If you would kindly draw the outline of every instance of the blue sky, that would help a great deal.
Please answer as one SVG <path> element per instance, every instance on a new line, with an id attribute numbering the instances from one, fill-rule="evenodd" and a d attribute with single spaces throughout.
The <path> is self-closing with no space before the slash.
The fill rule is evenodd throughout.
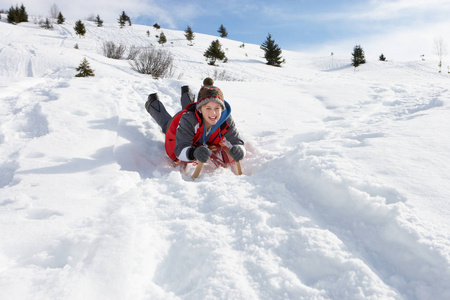
<path id="1" fill-rule="evenodd" d="M 67 18 L 78 19 L 97 13 L 107 22 L 117 22 L 118 15 L 124 10 L 132 19 L 133 23 L 138 24 L 152 25 L 156 22 L 164 28 L 183 30 L 189 25 L 194 32 L 218 36 L 217 30 L 222 23 L 230 34 L 227 38 L 253 44 L 262 44 L 269 32 L 281 49 L 314 53 L 318 55 L 329 55 L 332 51 L 337 55 L 350 55 L 355 45 L 362 45 L 367 57 L 377 57 L 383 52 L 388 59 L 401 60 L 418 59 L 422 53 L 431 58 L 434 54 L 434 40 L 442 38 L 447 46 L 450 42 L 450 0 L 324 0 L 320 1 L 304 0 L 267 1 L 263 0 L 192 0 L 188 1 L 176 0 L 131 0 L 125 1 L 103 0 L 79 0 L 75 1 L 59 0 L 22 0 L 29 14 L 48 15 L 52 4 L 56 4 Z M 9 8 L 12 3 L 8 0 L 0 0 L 0 7 Z"/>

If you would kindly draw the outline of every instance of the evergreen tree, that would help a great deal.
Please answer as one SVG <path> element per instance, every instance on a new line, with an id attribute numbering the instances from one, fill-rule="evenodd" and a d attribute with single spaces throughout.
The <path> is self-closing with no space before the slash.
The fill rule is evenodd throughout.
<path id="1" fill-rule="evenodd" d="M 26 10 L 23 4 L 20 7 L 19 12 L 19 16 L 20 22 L 28 22 L 28 13 L 27 15 Z"/>
<path id="2" fill-rule="evenodd" d="M 382 54 L 379 56 L 379 60 L 382 61 L 386 61 L 386 57 Z"/>
<path id="3" fill-rule="evenodd" d="M 61 12 L 59 12 L 57 19 L 57 24 L 63 24 L 65 22 L 65 18 L 63 16 Z"/>
<path id="4" fill-rule="evenodd" d="M 158 30 L 159 28 L 160 30 L 160 27 L 156 22 L 153 26 L 154 28 Z"/>
<path id="5" fill-rule="evenodd" d="M 44 23 L 44 21 L 40 21 L 40 26 L 46 29 L 53 29 L 53 25 L 52 24 L 47 17 Z"/>
<path id="6" fill-rule="evenodd" d="M 225 55 L 224 51 L 222 51 L 220 42 L 218 41 L 220 40 L 215 40 L 215 42 L 214 40 L 206 51 L 205 50 L 204 56 L 209 59 L 209 64 L 211 65 L 215 65 L 216 60 L 221 60 L 225 59 Z"/>
<path id="7" fill-rule="evenodd" d="M 189 25 L 185 31 L 185 36 L 188 41 L 189 41 L 191 46 L 193 45 L 193 42 L 192 41 L 194 40 L 195 36 L 190 26 Z"/>
<path id="8" fill-rule="evenodd" d="M 102 27 L 103 25 L 103 21 L 100 17 L 98 14 L 95 20 L 96 24 L 97 22 L 97 27 Z"/>
<path id="9" fill-rule="evenodd" d="M 225 27 L 223 25 L 222 23 L 218 31 L 220 33 L 220 37 L 224 38 L 228 36 L 228 34 Z"/>
<path id="10" fill-rule="evenodd" d="M 133 25 L 131 24 L 131 20 L 129 16 L 124 12 L 126 11 L 123 11 L 119 18 L 119 22 L 120 28 L 123 28 L 124 27 L 126 22 L 128 22 L 129 26 Z"/>
<path id="11" fill-rule="evenodd" d="M 12 5 L 8 12 L 7 19 L 8 23 L 17 24 L 23 22 L 28 22 L 28 15 L 26 12 L 26 10 L 23 4 L 20 7 L 20 9 L 18 5 L 16 5 L 15 9 Z"/>
<path id="12" fill-rule="evenodd" d="M 86 31 L 85 26 L 82 22 L 83 21 L 79 20 L 75 23 L 75 25 L 74 29 L 77 35 L 79 35 L 80 38 L 85 35 Z"/>
<path id="13" fill-rule="evenodd" d="M 167 39 L 164 33 L 165 32 L 161 32 L 158 42 L 159 44 L 163 44 L 167 42 Z"/>
<path id="14" fill-rule="evenodd" d="M 74 76 L 77 77 L 84 77 L 95 76 L 94 72 L 95 71 L 90 68 L 89 63 L 86 58 L 84 58 L 80 65 L 76 69 L 79 73 Z"/>
<path id="15" fill-rule="evenodd" d="M 280 67 L 282 63 L 285 63 L 285 58 L 284 60 L 281 56 L 282 51 L 272 38 L 270 33 L 269 33 L 266 39 L 266 41 L 261 44 L 260 49 L 264 50 L 265 54 L 264 56 L 266 60 L 268 65 L 272 65 L 275 66 Z"/>
<path id="16" fill-rule="evenodd" d="M 366 63 L 364 51 L 360 45 L 356 45 L 354 48 L 352 55 L 352 66 L 356 67 L 355 68 L 362 64 L 364 64 Z"/>

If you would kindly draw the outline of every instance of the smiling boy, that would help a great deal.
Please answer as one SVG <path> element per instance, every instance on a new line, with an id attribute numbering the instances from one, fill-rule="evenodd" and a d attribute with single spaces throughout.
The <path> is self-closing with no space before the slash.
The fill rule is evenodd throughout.
<path id="1" fill-rule="evenodd" d="M 148 100 L 145 105 L 146 109 L 160 126 L 166 135 L 165 144 L 166 152 L 175 162 L 182 161 L 191 162 L 195 160 L 202 162 L 207 162 L 213 152 L 207 146 L 215 145 L 219 147 L 223 144 L 228 146 L 230 155 L 235 161 L 239 161 L 243 159 L 246 153 L 243 140 L 241 139 L 231 116 L 231 108 L 228 102 L 224 100 L 222 91 L 217 87 L 213 86 L 213 80 L 206 77 L 199 92 L 197 102 L 194 102 L 194 96 L 190 91 L 188 86 L 182 86 L 181 102 L 184 109 L 172 118 L 167 112 L 162 104 L 159 100 L 156 94 L 150 94 Z"/>

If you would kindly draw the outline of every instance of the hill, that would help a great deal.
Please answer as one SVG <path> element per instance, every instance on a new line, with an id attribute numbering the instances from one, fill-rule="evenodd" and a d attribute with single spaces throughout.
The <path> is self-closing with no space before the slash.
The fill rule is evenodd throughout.
<path id="1" fill-rule="evenodd" d="M 434 61 L 394 62 L 369 62 L 355 70 L 350 65 L 350 57 L 312 57 L 301 53 L 285 51 L 286 64 L 281 68 L 266 66 L 258 45 L 219 38 L 229 60 L 215 68 L 207 65 L 202 54 L 215 37 L 195 33 L 195 46 L 188 46 L 183 32 L 136 25 L 119 29 L 117 24 L 106 24 L 102 29 L 86 21 L 86 38 L 75 36 L 73 20 L 47 31 L 32 22 L 12 26 L 2 19 L 0 26 L 0 217 L 0 299 L 450 299 L 450 263 L 450 176 L 447 169 L 450 164 L 448 74 L 439 74 Z M 164 136 L 143 107 L 149 93 L 157 92 L 171 114 L 179 111 L 180 86 L 187 85 L 197 92 L 205 76 L 213 76 L 233 109 L 233 117 L 246 143 L 248 154 L 242 162 L 244 175 L 236 177 L 230 169 L 208 167 L 198 180 L 192 181 L 189 175 L 173 167 L 164 150 Z M 173 53 L 175 66 L 174 77 L 157 80 L 133 71 L 128 61 L 108 59 L 100 53 L 105 40 L 146 48 L 150 43 Z M 95 72 L 94 78 L 75 78 L 75 69 L 85 57 Z M 169 43 L 160 47 L 155 36 L 163 30 Z"/>

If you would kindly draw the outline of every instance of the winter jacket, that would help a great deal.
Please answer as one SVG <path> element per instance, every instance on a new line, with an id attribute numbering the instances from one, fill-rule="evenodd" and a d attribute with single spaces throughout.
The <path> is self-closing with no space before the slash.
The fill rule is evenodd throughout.
<path id="1" fill-rule="evenodd" d="M 225 100 L 225 105 L 226 109 L 223 111 L 219 120 L 211 129 L 208 135 L 206 135 L 205 128 L 203 123 L 201 114 L 196 109 L 196 103 L 192 103 L 183 110 L 174 116 L 166 133 L 165 146 L 167 155 L 178 163 L 179 160 L 188 161 L 185 151 L 192 147 L 197 147 L 203 144 L 212 145 L 218 145 L 222 142 L 230 147 L 236 145 L 244 145 L 243 141 L 240 137 L 233 120 L 231 116 L 231 107 Z"/>

